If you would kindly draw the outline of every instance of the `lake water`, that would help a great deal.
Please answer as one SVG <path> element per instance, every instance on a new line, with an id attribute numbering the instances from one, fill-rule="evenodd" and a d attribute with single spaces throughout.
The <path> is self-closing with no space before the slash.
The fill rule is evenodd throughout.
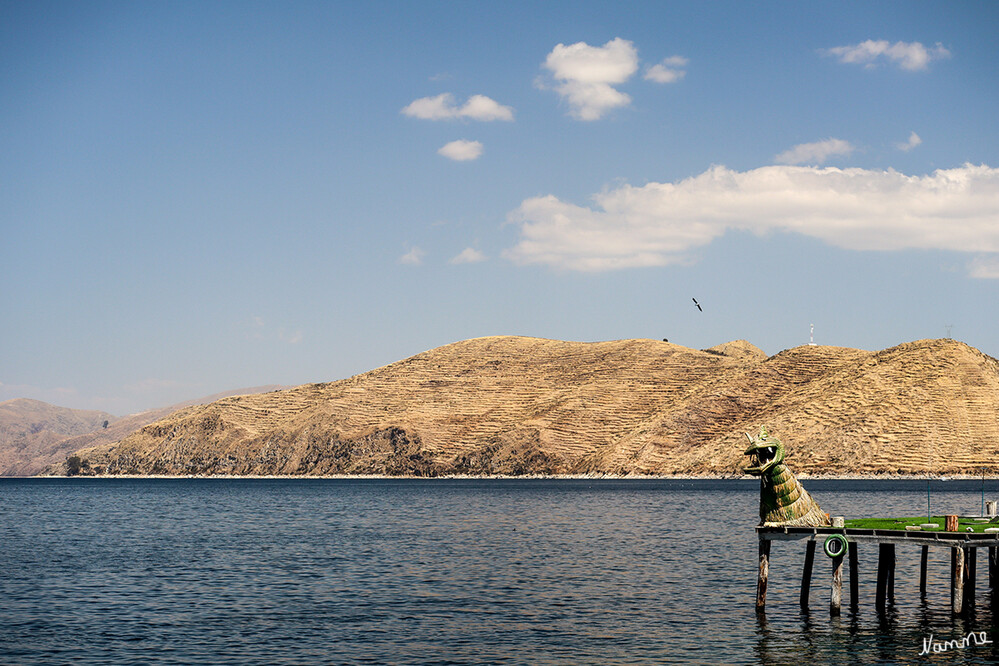
<path id="1" fill-rule="evenodd" d="M 924 639 L 955 640 L 974 630 L 999 643 L 999 631 L 991 611 L 985 551 L 979 555 L 977 611 L 970 619 L 952 619 L 949 609 L 949 549 L 930 549 L 929 598 L 921 603 L 918 593 L 918 547 L 898 547 L 896 607 L 880 618 L 874 607 L 876 547 L 860 546 L 860 609 L 852 616 L 845 583 L 843 616 L 831 620 L 828 611 L 830 561 L 817 550 L 810 613 L 802 614 L 797 604 L 804 543 L 774 542 L 767 614 L 761 621 L 755 614 L 757 481 L 603 480 L 423 480 L 1 479 L 0 484 L 0 662 L 14 664 L 752 664 L 997 663 L 999 651 L 993 644 L 920 657 Z M 926 510 L 926 481 L 809 481 L 804 482 L 826 512 L 844 516 L 917 515 Z M 932 481 L 932 513 L 979 513 L 981 481 Z M 999 499 L 999 481 L 988 480 L 985 499 Z"/>

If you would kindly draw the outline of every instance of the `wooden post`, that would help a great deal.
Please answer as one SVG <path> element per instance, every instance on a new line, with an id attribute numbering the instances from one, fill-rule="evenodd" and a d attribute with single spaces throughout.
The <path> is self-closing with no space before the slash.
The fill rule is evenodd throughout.
<path id="1" fill-rule="evenodd" d="M 856 613 L 859 606 L 859 569 L 857 544 L 851 541 L 848 546 L 849 548 L 850 570 L 850 586 L 851 610 Z"/>
<path id="2" fill-rule="evenodd" d="M 806 544 L 806 548 L 805 559 L 803 569 L 799 603 L 802 610 L 808 610 L 810 586 L 816 542 L 810 539 Z"/>
<path id="3" fill-rule="evenodd" d="M 959 532 L 959 517 L 956 515 L 945 515 L 945 531 L 952 532 Z"/>
<path id="4" fill-rule="evenodd" d="M 887 585 L 886 594 L 888 602 L 892 605 L 895 605 L 894 588 L 894 583 L 896 563 L 897 560 L 895 544 L 891 543 L 889 544 L 883 544 L 887 552 Z"/>
<path id="5" fill-rule="evenodd" d="M 997 554 L 997 547 L 989 547 L 989 555 L 990 563 L 989 563 L 991 587 L 991 603 L 994 611 L 999 611 L 999 554 Z"/>
<path id="6" fill-rule="evenodd" d="M 976 554 L 977 548 L 969 548 L 966 553 L 965 562 L 963 573 L 965 581 L 962 609 L 965 613 L 969 613 L 973 612 L 975 601 L 976 573 Z"/>
<path id="7" fill-rule="evenodd" d="M 762 613 L 765 609 L 769 563 L 769 559 L 771 542 L 761 536 L 759 542 L 759 568 L 756 607 L 757 613 Z"/>
<path id="8" fill-rule="evenodd" d="M 926 583 L 927 573 L 928 551 L 929 547 L 924 544 L 921 548 L 920 571 L 920 599 L 926 599 Z"/>
<path id="9" fill-rule="evenodd" d="M 878 544 L 878 583 L 877 590 L 874 596 L 874 605 L 880 614 L 885 612 L 885 601 L 888 596 L 888 551 L 886 543 Z"/>
<path id="10" fill-rule="evenodd" d="M 830 603 L 830 616 L 839 616 L 841 611 L 842 583 L 842 576 L 844 555 L 841 553 L 832 559 L 833 570 Z"/>
<path id="11" fill-rule="evenodd" d="M 963 607 L 964 567 L 965 554 L 963 548 L 959 547 L 952 548 L 951 569 L 951 588 L 952 614 L 957 615 L 961 614 Z"/>
<path id="12" fill-rule="evenodd" d="M 999 581 L 997 581 L 997 574 L 999 574 L 999 562 L 997 562 L 997 547 L 989 547 L 989 573 L 990 587 L 993 591 L 993 597 L 996 596 L 997 589 L 995 588 L 999 587 Z"/>

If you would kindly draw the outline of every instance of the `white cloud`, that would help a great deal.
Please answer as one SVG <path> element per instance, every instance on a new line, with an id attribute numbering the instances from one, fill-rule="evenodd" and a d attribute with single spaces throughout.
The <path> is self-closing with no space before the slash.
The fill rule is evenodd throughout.
<path id="1" fill-rule="evenodd" d="M 918 42 L 907 43 L 901 41 L 891 44 L 886 40 L 869 40 L 853 45 L 835 47 L 823 50 L 825 54 L 835 56 L 841 63 L 861 64 L 868 68 L 873 68 L 878 60 L 883 58 L 905 70 L 914 71 L 926 69 L 929 62 L 949 57 L 951 53 L 938 42 L 935 46 L 929 48 Z"/>
<path id="2" fill-rule="evenodd" d="M 962 167 L 937 171 L 927 176 L 910 176 L 894 171 L 784 166 L 768 166 L 740 173 L 718 165 L 701 174 L 675 183 L 651 183 L 641 187 L 623 186 L 594 195 L 594 208 L 566 203 L 551 195 L 527 199 L 509 215 L 510 221 L 520 225 L 521 242 L 504 252 L 505 257 L 519 264 L 543 264 L 562 269 L 592 271 L 673 264 L 689 261 L 689 252 L 734 229 L 756 233 L 791 232 L 817 238 L 837 247 L 855 250 L 937 249 L 962 252 L 999 253 L 999 169 L 967 164 Z M 978 274 L 989 275 L 994 263 L 979 265 Z"/>
<path id="3" fill-rule="evenodd" d="M 420 98 L 412 102 L 401 110 L 404 115 L 427 120 L 452 120 L 458 117 L 457 109 L 454 105 L 454 96 L 449 93 L 443 93 L 435 97 Z"/>
<path id="4" fill-rule="evenodd" d="M 441 155 L 455 161 L 467 161 L 474 160 L 481 156 L 483 150 L 483 146 L 479 141 L 457 140 L 448 143 L 441 147 L 437 152 Z"/>
<path id="5" fill-rule="evenodd" d="M 855 149 L 849 142 L 839 139 L 830 138 L 819 142 L 800 144 L 776 156 L 775 161 L 780 164 L 808 164 L 817 165 L 822 164 L 830 157 L 838 155 L 850 155 Z"/>
<path id="6" fill-rule="evenodd" d="M 459 111 L 461 117 L 466 118 L 483 121 L 501 120 L 506 121 L 514 121 L 514 115 L 512 107 L 502 105 L 490 98 L 483 95 L 472 95 L 461 108 Z"/>
<path id="7" fill-rule="evenodd" d="M 405 254 L 399 259 L 399 264 L 417 266 L 422 264 L 423 257 L 426 255 L 425 251 L 415 245 Z"/>
<path id="8" fill-rule="evenodd" d="M 427 120 L 445 120 L 468 119 L 482 121 L 492 121 L 497 120 L 514 121 L 514 110 L 508 106 L 504 106 L 484 95 L 472 95 L 461 107 L 455 104 L 454 96 L 450 93 L 445 93 L 432 97 L 419 98 L 400 110 L 404 115 Z"/>
<path id="9" fill-rule="evenodd" d="M 909 139 L 905 142 L 900 142 L 895 145 L 901 151 L 907 152 L 918 146 L 922 143 L 922 140 L 914 130 L 910 135 Z"/>
<path id="10" fill-rule="evenodd" d="M 582 42 L 569 45 L 558 43 L 546 58 L 544 65 L 559 82 L 554 89 L 569 103 L 571 115 L 580 120 L 596 120 L 612 109 L 629 105 L 631 98 L 613 87 L 626 81 L 637 71 L 638 65 L 637 51 L 632 42 L 616 37 L 601 47 L 595 47 Z"/>
<path id="11" fill-rule="evenodd" d="M 596 83 L 619 84 L 624 82 L 634 74 L 637 69 L 637 52 L 632 42 L 616 37 L 601 47 L 593 47 L 581 41 L 571 45 L 557 44 L 546 58 L 545 65 L 551 71 L 556 79 L 584 83 Z"/>
<path id="12" fill-rule="evenodd" d="M 481 252 L 471 247 L 467 247 L 460 253 L 451 259 L 448 263 L 455 264 L 459 264 L 478 263 L 486 260 L 486 256 Z"/>
<path id="13" fill-rule="evenodd" d="M 969 262 L 968 271 L 970 277 L 981 279 L 999 279 L 999 254 L 983 256 L 976 257 Z"/>
<path id="14" fill-rule="evenodd" d="M 687 58 L 680 56 L 672 56 L 665 59 L 660 63 L 647 68 L 644 78 L 659 83 L 672 83 L 681 80 L 686 74 L 685 68 L 689 62 Z"/>

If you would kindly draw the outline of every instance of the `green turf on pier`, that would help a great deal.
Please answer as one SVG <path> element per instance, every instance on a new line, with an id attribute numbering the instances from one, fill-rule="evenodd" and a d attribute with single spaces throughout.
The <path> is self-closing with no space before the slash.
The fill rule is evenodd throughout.
<path id="1" fill-rule="evenodd" d="M 920 531 L 933 532 L 943 532 L 945 517 L 936 515 L 928 520 L 926 516 L 920 517 L 886 518 L 867 518 L 845 519 L 845 528 L 858 529 L 891 530 L 906 530 L 907 526 L 919 526 L 930 523 L 935 524 L 936 528 L 924 528 Z M 987 528 L 999 528 L 999 520 L 990 523 L 990 518 L 959 517 L 959 532 L 966 532 L 970 531 L 981 534 Z"/>

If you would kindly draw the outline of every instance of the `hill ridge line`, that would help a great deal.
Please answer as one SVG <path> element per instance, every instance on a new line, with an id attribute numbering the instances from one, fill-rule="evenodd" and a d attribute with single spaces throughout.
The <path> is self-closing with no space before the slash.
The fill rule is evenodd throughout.
<path id="1" fill-rule="evenodd" d="M 233 397 L 178 412 L 116 442 L 76 452 L 95 474 L 322 475 L 357 474 L 432 476 L 448 474 L 492 475 L 550 474 L 741 475 L 744 433 L 765 424 L 786 443 L 791 467 L 805 474 L 962 474 L 999 458 L 999 361 L 952 339 L 911 341 L 875 352 L 832 346 L 802 345 L 769 356 L 742 339 L 700 351 L 651 339 L 575 342 L 517 336 L 483 336 L 444 345 L 342 380 L 300 386 L 273 393 Z"/>

